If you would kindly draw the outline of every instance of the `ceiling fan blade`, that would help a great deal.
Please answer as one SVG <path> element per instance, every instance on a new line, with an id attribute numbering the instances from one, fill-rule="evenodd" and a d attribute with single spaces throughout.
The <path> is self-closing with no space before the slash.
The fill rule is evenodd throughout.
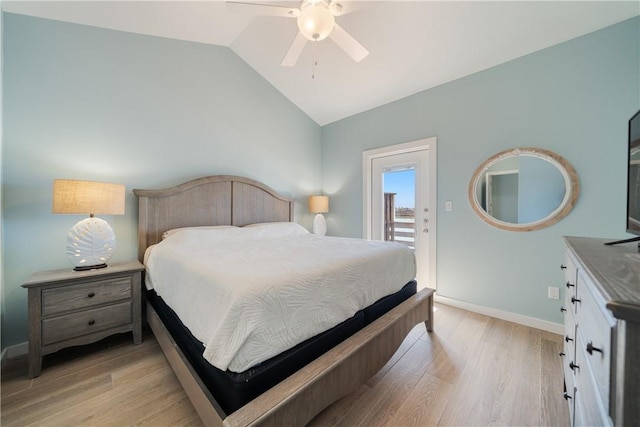
<path id="1" fill-rule="evenodd" d="M 255 15 L 278 16 L 295 18 L 300 14 L 300 10 L 296 8 L 274 5 L 238 2 L 227 1 L 226 4 L 228 10 L 232 12 Z"/>
<path id="2" fill-rule="evenodd" d="M 351 57 L 354 61 L 359 62 L 363 60 L 370 52 L 362 46 L 362 45 L 343 29 L 339 25 L 335 24 L 334 29 L 330 34 L 329 37 Z"/>
<path id="3" fill-rule="evenodd" d="M 307 39 L 302 33 L 298 32 L 298 34 L 289 48 L 284 58 L 281 63 L 281 66 L 294 66 L 301 54 L 306 44 Z"/>

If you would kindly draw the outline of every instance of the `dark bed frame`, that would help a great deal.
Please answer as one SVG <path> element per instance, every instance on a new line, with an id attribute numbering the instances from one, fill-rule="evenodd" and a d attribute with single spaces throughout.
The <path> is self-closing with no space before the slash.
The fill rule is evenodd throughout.
<path id="1" fill-rule="evenodd" d="M 324 409 L 340 398 L 354 391 L 382 368 L 395 352 L 414 325 L 425 322 L 428 332 L 433 330 L 433 289 L 424 288 L 373 322 L 287 378 L 231 414 L 225 414 L 183 353 L 152 306 L 147 304 L 147 320 L 173 370 L 205 425 L 216 426 L 303 426 Z M 229 225 L 243 226 L 248 224 L 266 222 L 293 221 L 293 200 L 280 196 L 272 189 L 254 180 L 242 177 L 223 175 L 196 179 L 174 187 L 160 190 L 133 190 L 139 200 L 138 258 L 143 259 L 147 247 L 161 241 L 163 232 L 171 229 L 190 226 Z"/>

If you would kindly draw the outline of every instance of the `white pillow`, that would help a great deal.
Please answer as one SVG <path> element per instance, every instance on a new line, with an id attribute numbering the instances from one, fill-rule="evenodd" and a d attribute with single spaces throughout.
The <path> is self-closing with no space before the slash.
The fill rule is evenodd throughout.
<path id="1" fill-rule="evenodd" d="M 165 231 L 162 236 L 162 241 L 171 235 L 183 230 L 196 230 L 200 229 L 201 230 L 224 229 L 235 228 L 239 228 L 231 225 L 220 225 L 216 226 L 204 226 L 186 227 L 178 228 Z"/>
<path id="2" fill-rule="evenodd" d="M 294 222 L 272 222 L 270 223 L 259 223 L 246 225 L 244 228 L 250 231 L 257 236 L 262 237 L 271 237 L 292 236 L 309 234 L 309 231 L 300 225 Z"/>

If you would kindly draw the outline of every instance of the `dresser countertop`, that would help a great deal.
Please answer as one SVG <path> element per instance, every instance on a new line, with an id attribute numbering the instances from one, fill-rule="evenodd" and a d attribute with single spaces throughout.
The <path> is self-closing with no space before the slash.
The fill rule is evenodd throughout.
<path id="1" fill-rule="evenodd" d="M 640 254 L 637 242 L 609 246 L 605 246 L 604 242 L 609 242 L 615 239 L 590 238 L 586 237 L 563 237 L 568 247 L 582 262 L 586 268 L 586 273 L 590 275 L 596 285 L 606 301 L 606 305 L 616 318 L 640 322 Z"/>

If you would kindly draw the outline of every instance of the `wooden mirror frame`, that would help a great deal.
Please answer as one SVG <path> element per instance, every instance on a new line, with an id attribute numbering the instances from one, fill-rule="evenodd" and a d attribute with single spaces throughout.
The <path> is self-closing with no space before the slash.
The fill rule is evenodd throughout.
<path id="1" fill-rule="evenodd" d="M 573 208 L 579 196 L 580 186 L 576 171 L 568 161 L 559 155 L 549 150 L 531 147 L 523 147 L 521 148 L 509 149 L 496 154 L 485 161 L 476 169 L 470 181 L 468 189 L 468 198 L 473 209 L 480 218 L 492 226 L 509 231 L 532 231 L 551 226 L 567 215 Z M 517 157 L 522 155 L 536 157 L 549 162 L 555 166 L 563 176 L 565 185 L 565 195 L 559 206 L 547 216 L 537 221 L 520 224 L 516 224 L 502 221 L 491 216 L 483 209 L 477 197 L 476 188 L 487 170 L 496 163 L 506 158 Z"/>

